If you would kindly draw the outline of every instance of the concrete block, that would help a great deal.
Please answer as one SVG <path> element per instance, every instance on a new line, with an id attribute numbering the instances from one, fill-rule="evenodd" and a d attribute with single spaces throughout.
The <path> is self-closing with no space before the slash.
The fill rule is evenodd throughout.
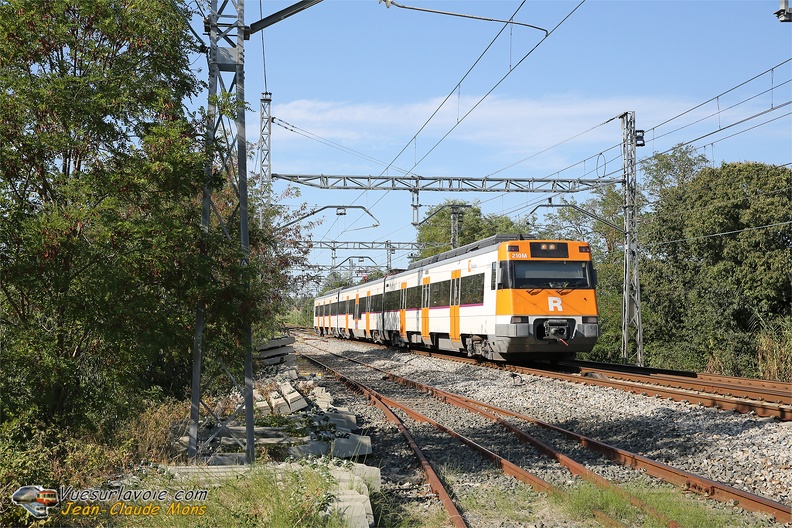
<path id="1" fill-rule="evenodd" d="M 231 478 L 235 478 L 250 470 L 250 466 L 240 465 L 211 466 L 191 465 L 187 466 L 177 465 L 171 465 L 164 468 L 176 478 L 181 479 L 188 480 L 196 484 L 209 485 L 215 484 L 220 480 Z"/>
<path id="2" fill-rule="evenodd" d="M 245 465 L 246 455 L 245 453 L 225 453 L 223 454 L 218 454 L 214 455 L 209 459 L 208 464 L 210 466 L 228 466 Z"/>
<path id="3" fill-rule="evenodd" d="M 278 438 L 256 438 L 255 441 L 256 445 L 288 445 L 303 444 L 310 441 L 310 436 L 298 437 L 291 437 L 285 436 Z"/>
<path id="4" fill-rule="evenodd" d="M 314 442 L 309 442 L 303 445 L 290 447 L 286 450 L 288 454 L 296 458 L 305 458 L 309 456 L 322 456 L 328 453 L 330 449 L 329 442 L 319 441 Z"/>
<path id="5" fill-rule="evenodd" d="M 352 492 L 340 492 L 333 506 L 334 509 L 340 512 L 344 520 L 344 526 L 351 528 L 367 528 L 374 524 L 374 517 L 370 502 L 368 497 Z"/>
<path id="6" fill-rule="evenodd" d="M 362 478 L 345 468 L 330 468 L 330 473 L 336 483 L 335 487 L 339 490 L 344 491 L 352 490 L 360 494 L 368 496 L 369 494 L 369 488 Z"/>
<path id="7" fill-rule="evenodd" d="M 335 409 L 328 409 L 325 414 L 329 421 L 337 426 L 337 428 L 341 428 L 352 431 L 357 429 L 356 416 L 355 414 L 350 412 L 338 411 Z"/>
<path id="8" fill-rule="evenodd" d="M 345 458 L 368 455 L 372 453 L 371 440 L 369 436 L 363 436 L 352 434 L 347 438 L 337 438 L 333 441 L 332 448 L 332 455 L 341 458 Z"/>
<path id="9" fill-rule="evenodd" d="M 333 402 L 332 398 L 326 399 L 322 398 L 324 399 L 319 399 L 315 400 L 315 404 L 316 404 L 318 408 L 325 411 L 331 408 L 333 403 Z"/>
<path id="10" fill-rule="evenodd" d="M 294 344 L 297 340 L 292 336 L 283 336 L 278 338 L 274 338 L 268 341 L 261 343 L 255 348 L 260 351 L 282 347 Z"/>
<path id="11" fill-rule="evenodd" d="M 269 404 L 265 401 L 258 401 L 260 402 L 255 402 L 254 407 L 255 405 L 255 409 L 259 410 L 264 416 L 268 416 L 273 413 L 272 412 Z"/>
<path id="12" fill-rule="evenodd" d="M 353 463 L 351 468 L 347 468 L 346 470 L 360 477 L 367 486 L 369 490 L 377 492 L 381 491 L 382 484 L 380 468 L 358 463 Z"/>

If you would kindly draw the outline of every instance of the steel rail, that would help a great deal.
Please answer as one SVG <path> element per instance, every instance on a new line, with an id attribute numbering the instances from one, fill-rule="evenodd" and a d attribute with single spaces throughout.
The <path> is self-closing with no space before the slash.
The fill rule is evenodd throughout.
<path id="1" fill-rule="evenodd" d="M 595 374 L 603 374 L 609 378 L 657 385 L 671 388 L 712 393 L 739 398 L 753 399 L 781 405 L 792 405 L 792 383 L 787 387 L 771 388 L 763 387 L 753 383 L 735 384 L 727 378 L 721 378 L 714 376 L 707 379 L 692 378 L 663 374 L 643 374 L 635 372 L 612 370 L 607 367 L 579 367 L 580 375 Z"/>
<path id="2" fill-rule="evenodd" d="M 344 375 L 313 357 L 305 354 L 300 355 L 315 362 L 331 372 L 349 386 L 367 395 L 369 399 L 373 398 L 388 408 L 392 407 L 403 411 L 414 420 L 430 424 L 437 429 L 455 438 L 498 466 L 504 474 L 530 485 L 536 490 L 560 496 L 567 496 L 566 492 L 535 475 L 452 429 L 447 427 L 400 402 L 378 393 L 372 389 Z M 619 527 L 627 526 L 607 514 L 599 510 L 591 511 L 599 521 L 608 526 Z M 361 364 L 360 362 L 325 351 L 321 351 L 341 358 Z M 381 370 L 371 366 L 363 365 L 376 370 Z"/>
<path id="3" fill-rule="evenodd" d="M 680 524 L 663 513 L 654 508 L 642 500 L 606 479 L 570 457 L 562 453 L 549 444 L 542 441 L 493 413 L 488 412 L 465 400 L 445 393 L 444 395 L 438 395 L 443 400 L 459 407 L 478 414 L 490 420 L 513 433 L 518 440 L 523 443 L 528 443 L 549 458 L 553 459 L 570 471 L 573 475 L 577 475 L 599 487 L 612 491 L 638 508 L 661 521 L 670 528 L 681 528 Z"/>
<path id="4" fill-rule="evenodd" d="M 479 407 L 495 413 L 520 419 L 557 432 L 579 442 L 585 447 L 597 452 L 615 462 L 639 470 L 643 469 L 650 475 L 675 485 L 680 485 L 686 489 L 708 496 L 720 502 L 734 501 L 740 504 L 745 510 L 771 514 L 781 522 L 792 522 L 792 514 L 789 507 L 761 496 L 752 494 L 699 476 L 624 450 L 534 418 L 427 385 L 420 382 L 396 375 L 350 358 L 344 359 L 366 366 L 381 373 L 394 381 L 422 390 L 444 401 L 456 402 L 470 410 L 474 407 Z M 529 435 L 505 421 L 495 419 L 501 425 L 506 427 L 520 438 L 524 438 L 542 452 L 546 445 L 537 440 L 537 445 L 528 439 Z M 554 458 L 573 473 L 583 475 L 557 458 L 553 453 L 561 454 L 547 445 L 545 454 Z M 646 512 L 657 516 L 669 526 L 680 526 L 663 514 L 646 508 Z M 482 414 L 490 419 L 494 417 Z M 644 508 L 633 502 L 639 508 Z"/>
<path id="5" fill-rule="evenodd" d="M 319 365 L 336 376 L 349 386 L 365 395 L 370 402 L 382 411 L 388 421 L 395 424 L 410 446 L 420 463 L 425 475 L 431 491 L 438 497 L 449 515 L 451 522 L 458 528 L 469 528 L 439 477 L 404 423 L 379 396 L 376 392 L 348 378 L 317 359 L 303 354 L 302 356 Z"/>
<path id="6" fill-rule="evenodd" d="M 587 448 L 597 451 L 612 460 L 626 466 L 644 470 L 650 475 L 675 485 L 680 485 L 687 489 L 710 497 L 721 502 L 735 501 L 746 510 L 773 515 L 777 522 L 787 523 L 792 521 L 792 509 L 788 506 L 770 499 L 741 490 L 673 467 L 610 445 L 591 438 L 513 411 L 456 395 L 457 397 L 468 400 L 474 405 L 478 405 L 495 413 L 528 421 L 545 428 L 553 430 L 578 441 Z"/>
<path id="7" fill-rule="evenodd" d="M 378 372 L 397 383 L 409 386 L 418 390 L 429 394 L 442 401 L 482 416 L 511 432 L 522 443 L 529 443 L 541 453 L 559 463 L 572 473 L 601 488 L 610 490 L 617 494 L 637 508 L 665 523 L 668 528 L 681 528 L 680 524 L 632 494 L 609 481 L 575 460 L 498 416 L 476 405 L 474 400 L 469 400 L 449 392 L 406 378 L 394 374 L 374 366 L 366 364 L 358 360 L 331 352 L 324 352 Z M 603 513 L 602 521 L 609 522 L 610 517 Z"/>
<path id="8" fill-rule="evenodd" d="M 583 367 L 641 374 L 667 376 L 677 378 L 677 377 L 737 385 L 741 387 L 764 388 L 792 392 L 792 383 L 789 382 L 713 374 L 659 368 L 655 367 L 641 367 L 636 365 L 607 363 L 582 360 L 559 361 L 559 365 L 568 365 L 576 368 Z"/>
<path id="9" fill-rule="evenodd" d="M 415 387 L 426 387 L 426 391 L 436 396 L 467 402 L 499 414 L 527 421 L 562 434 L 579 442 L 585 447 L 595 451 L 615 462 L 639 470 L 644 470 L 647 474 L 683 488 L 709 497 L 720 502 L 734 501 L 745 510 L 773 515 L 778 523 L 792 522 L 792 509 L 788 506 L 764 497 L 747 492 L 673 467 L 630 452 L 528 416 L 423 384 L 367 365 L 370 368 L 380 371 L 395 380 L 400 379 L 406 383 Z M 350 358 L 343 358 L 352 361 L 359 362 Z"/>
<path id="10" fill-rule="evenodd" d="M 503 366 L 502 368 L 516 372 L 554 378 L 572 382 L 614 388 L 651 397 L 656 396 L 683 402 L 698 403 L 704 406 L 736 411 L 744 414 L 753 412 L 762 417 L 775 417 L 782 421 L 792 421 L 792 407 L 756 400 L 746 400 L 724 395 L 697 393 L 682 389 L 643 384 L 636 382 L 563 374 L 544 370 L 510 366 Z"/>
<path id="11" fill-rule="evenodd" d="M 674 388 L 643 384 L 635 382 L 616 380 L 609 377 L 605 379 L 557 372 L 550 370 L 484 361 L 457 356 L 411 349 L 412 353 L 470 364 L 485 366 L 514 372 L 556 379 L 576 383 L 613 388 L 650 397 L 662 397 L 681 402 L 696 403 L 709 407 L 735 411 L 744 414 L 752 412 L 762 417 L 775 417 L 782 421 L 792 421 L 792 406 L 775 404 L 762 401 L 741 399 L 731 396 L 712 394 L 703 394 Z"/>

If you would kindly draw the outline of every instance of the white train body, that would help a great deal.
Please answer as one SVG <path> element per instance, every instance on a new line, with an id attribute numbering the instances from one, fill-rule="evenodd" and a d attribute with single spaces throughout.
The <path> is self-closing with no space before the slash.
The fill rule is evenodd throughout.
<path id="1" fill-rule="evenodd" d="M 315 299 L 314 326 L 317 333 L 342 338 L 351 338 L 459 352 L 500 360 L 529 355 L 547 358 L 571 357 L 578 352 L 592 350 L 599 334 L 595 289 L 596 279 L 588 243 L 573 241 L 537 240 L 520 235 L 499 235 L 413 263 L 408 270 L 362 284 L 329 292 Z"/>

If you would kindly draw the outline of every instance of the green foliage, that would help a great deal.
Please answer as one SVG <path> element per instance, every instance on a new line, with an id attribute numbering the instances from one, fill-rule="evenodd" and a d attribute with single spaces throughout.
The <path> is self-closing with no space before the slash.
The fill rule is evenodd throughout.
<path id="1" fill-rule="evenodd" d="M 644 319 L 644 334 L 648 358 L 652 365 L 750 376 L 759 374 L 759 360 L 752 322 L 755 317 L 774 319 L 792 317 L 792 254 L 792 226 L 788 224 L 792 170 L 755 163 L 728 163 L 718 168 L 704 167 L 704 160 L 690 149 L 677 148 L 670 154 L 658 154 L 643 163 L 648 182 L 647 193 L 655 199 L 649 212 L 642 217 L 641 245 L 646 251 L 641 260 L 642 298 L 650 316 Z"/>
<path id="2" fill-rule="evenodd" d="M 205 366 L 218 369 L 214 356 L 224 356 L 232 369 L 241 359 L 240 325 L 253 322 L 260 332 L 271 331 L 290 302 L 288 269 L 301 257 L 295 248 L 296 229 L 278 230 L 280 209 L 264 208 L 266 189 L 257 189 L 258 202 L 251 202 L 251 216 L 260 211 L 261 224 L 251 222 L 249 259 L 242 252 L 238 240 L 228 240 L 215 225 L 206 235 L 201 227 L 200 203 L 205 180 L 213 187 L 219 214 L 232 220 L 229 230 L 238 232 L 238 216 L 230 215 L 234 196 L 217 170 L 205 177 L 206 149 L 202 141 L 205 124 L 187 111 L 183 103 L 198 93 L 201 85 L 192 72 L 188 54 L 196 48 L 188 26 L 190 15 L 183 2 L 96 0 L 7 1 L 0 4 L 0 91 L 5 96 L 0 112 L 0 299 L 0 424 L 36 408 L 43 423 L 111 438 L 117 427 L 147 403 L 144 394 L 182 397 L 188 385 L 197 305 L 206 305 Z M 221 96 L 221 111 L 234 112 L 241 102 Z M 228 158 L 230 153 L 214 151 L 213 156 Z"/>
<path id="3" fill-rule="evenodd" d="M 787 382 L 792 382 L 792 317 L 780 317 L 768 320 L 757 315 L 754 319 L 752 327 L 755 331 L 759 373 L 761 378 Z"/>
<path id="4" fill-rule="evenodd" d="M 39 485 L 56 490 L 60 485 L 71 485 L 77 489 L 99 485 L 106 480 L 108 474 L 129 463 L 129 453 L 122 448 L 112 450 L 83 436 L 74 436 L 65 431 L 48 425 L 32 409 L 19 416 L 0 424 L 0 526 L 29 526 L 34 524 L 34 519 L 22 508 L 12 503 L 10 497 L 20 486 Z M 42 526 L 40 522 L 34 525 Z"/>
<path id="5" fill-rule="evenodd" d="M 335 289 L 348 287 L 354 285 L 354 279 L 350 276 L 332 270 L 325 279 L 320 289 L 320 295 Z"/>
<path id="6" fill-rule="evenodd" d="M 648 485 L 640 483 L 623 486 L 623 490 L 642 501 L 655 511 L 676 522 L 682 526 L 704 528 L 758 527 L 763 525 L 762 519 L 747 517 L 729 509 L 715 508 L 702 501 L 684 495 L 671 486 Z M 613 490 L 600 488 L 588 483 L 582 483 L 571 488 L 565 496 L 551 496 L 551 500 L 558 503 L 563 510 L 568 511 L 573 518 L 594 520 L 593 511 L 597 510 L 605 513 L 629 526 L 642 526 L 648 528 L 660 528 L 668 525 L 667 520 L 635 508 L 625 496 Z"/>
<path id="7" fill-rule="evenodd" d="M 173 375 L 187 369 L 177 350 L 189 346 L 189 328 L 196 292 L 190 278 L 208 274 L 196 248 L 199 231 L 196 198 L 201 193 L 203 158 L 196 131 L 181 102 L 198 92 L 199 84 L 190 72 L 188 54 L 192 46 L 183 11 L 170 2 L 67 1 L 28 2 L 16 0 L 0 4 L 0 87 L 5 99 L 0 111 L 0 208 L 5 212 L 0 219 L 0 311 L 3 328 L 3 368 L 9 375 L 0 381 L 0 420 L 35 404 L 47 422 L 101 431 L 110 429 L 136 405 L 134 390 L 157 384 L 175 388 L 185 383 Z"/>
<path id="8" fill-rule="evenodd" d="M 418 226 L 417 242 L 427 244 L 427 249 L 422 250 L 418 259 L 438 254 L 451 249 L 452 206 L 459 206 L 460 216 L 458 220 L 459 247 L 497 234 L 517 233 L 530 234 L 530 217 L 525 217 L 514 220 L 505 215 L 490 214 L 485 216 L 478 205 L 458 200 L 447 200 L 436 206 L 430 207 L 422 224 Z"/>
<path id="9" fill-rule="evenodd" d="M 290 528 L 300 526 L 339 528 L 343 525 L 338 512 L 326 512 L 333 498 L 332 489 L 333 482 L 326 472 L 301 466 L 293 466 L 280 468 L 272 466 L 255 466 L 249 472 L 236 479 L 225 479 L 216 486 L 209 488 L 207 500 L 203 502 L 185 503 L 203 508 L 203 512 L 192 515 L 182 515 L 166 514 L 170 503 L 162 502 L 159 514 L 146 518 L 146 527 L 215 527 L 220 526 Z M 152 476 L 144 481 L 143 486 L 150 489 L 172 489 L 174 494 L 177 489 L 205 489 L 200 482 L 191 483 L 182 481 L 175 487 L 173 482 Z M 141 517 L 125 516 L 112 520 L 114 526 L 139 526 Z"/>

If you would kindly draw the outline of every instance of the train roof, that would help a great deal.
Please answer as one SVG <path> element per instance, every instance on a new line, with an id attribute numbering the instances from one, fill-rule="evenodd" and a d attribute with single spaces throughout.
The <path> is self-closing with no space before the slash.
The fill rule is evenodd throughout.
<path id="1" fill-rule="evenodd" d="M 410 270 L 466 254 L 474 251 L 505 242 L 517 240 L 534 240 L 538 237 L 528 234 L 498 234 L 493 236 L 429 257 L 420 260 L 412 263 L 407 267 Z"/>

